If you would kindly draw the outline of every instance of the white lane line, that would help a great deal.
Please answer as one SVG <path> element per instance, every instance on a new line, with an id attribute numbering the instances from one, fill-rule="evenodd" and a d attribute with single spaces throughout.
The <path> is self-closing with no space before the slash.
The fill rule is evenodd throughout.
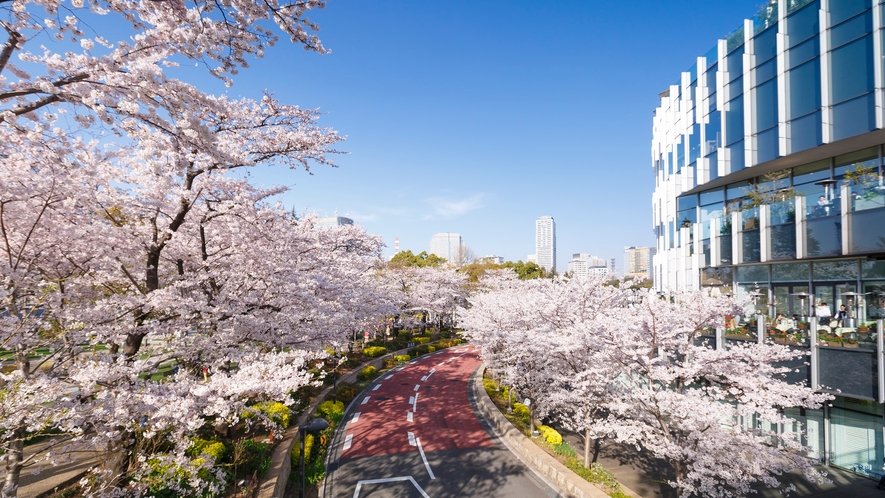
<path id="1" fill-rule="evenodd" d="M 410 396 L 409 399 L 409 403 L 410 405 L 414 404 L 415 400 L 415 398 L 414 396 Z"/>
<path id="2" fill-rule="evenodd" d="M 418 395 L 417 392 L 412 400 L 413 410 L 411 411 L 416 412 L 417 412 L 417 405 Z"/>
<path id="3" fill-rule="evenodd" d="M 410 446 L 416 446 L 416 442 L 415 437 L 413 432 L 407 432 L 408 437 Z"/>
<path id="4" fill-rule="evenodd" d="M 430 373 L 431 374 L 433 374 L 436 370 L 435 368 L 431 368 Z"/>
<path id="5" fill-rule="evenodd" d="M 413 422 L 413 412 L 409 411 L 408 413 L 407 411 L 407 421 L 409 422 Z"/>
<path id="6" fill-rule="evenodd" d="M 389 380 L 392 376 L 392 374 L 391 374 L 389 375 L 388 375 L 382 378 L 382 380 Z"/>
<path id="7" fill-rule="evenodd" d="M 378 384 L 371 390 L 376 391 L 381 387 L 381 384 Z"/>
<path id="8" fill-rule="evenodd" d="M 352 434 L 348 434 L 345 439 L 344 445 L 342 451 L 345 451 L 351 448 L 353 436 Z"/>
<path id="9" fill-rule="evenodd" d="M 418 391 L 420 387 L 420 383 L 418 386 L 417 384 L 414 388 L 414 391 Z"/>
<path id="10" fill-rule="evenodd" d="M 359 418 L 361 412 L 355 412 L 350 422 L 352 424 L 358 422 Z"/>
<path id="11" fill-rule="evenodd" d="M 416 438 L 416 442 L 423 461 L 431 479 L 436 479 L 431 469 L 427 460 L 421 444 L 419 438 Z"/>
<path id="12" fill-rule="evenodd" d="M 360 489 L 363 484 L 373 484 L 393 482 L 404 481 L 409 481 L 412 483 L 423 498 L 430 498 L 427 494 L 411 476 L 404 476 L 400 477 L 366 480 L 362 480 L 358 481 L 353 497 L 354 498 L 359 498 L 359 493 Z"/>
<path id="13" fill-rule="evenodd" d="M 428 377 L 429 376 L 425 376 L 421 378 L 421 381 L 426 381 Z"/>
<path id="14" fill-rule="evenodd" d="M 441 362 L 443 363 L 440 363 L 436 366 L 444 366 L 445 364 L 445 362 Z"/>
<path id="15" fill-rule="evenodd" d="M 361 403 L 361 404 L 365 404 L 369 401 L 370 397 L 371 396 L 365 396 Z"/>

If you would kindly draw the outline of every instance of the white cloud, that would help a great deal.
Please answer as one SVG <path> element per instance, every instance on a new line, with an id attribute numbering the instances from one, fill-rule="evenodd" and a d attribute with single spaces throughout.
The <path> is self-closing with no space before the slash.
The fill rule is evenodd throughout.
<path id="1" fill-rule="evenodd" d="M 425 200 L 430 204 L 433 214 L 441 217 L 450 218 L 460 216 L 477 209 L 483 207 L 482 202 L 485 194 L 480 193 L 464 199 L 456 200 L 440 197 L 432 197 Z"/>

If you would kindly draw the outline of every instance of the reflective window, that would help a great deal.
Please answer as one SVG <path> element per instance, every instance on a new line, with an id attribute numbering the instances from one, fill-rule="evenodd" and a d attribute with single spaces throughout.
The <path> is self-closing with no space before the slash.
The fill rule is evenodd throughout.
<path id="1" fill-rule="evenodd" d="M 716 66 L 718 59 L 718 44 L 710 49 L 705 55 L 707 71 L 709 72 L 710 68 Z"/>
<path id="2" fill-rule="evenodd" d="M 817 281 L 852 280 L 856 280 L 857 276 L 857 260 L 844 260 L 846 261 L 824 262 L 817 262 L 813 263 L 813 267 L 812 280 Z"/>
<path id="3" fill-rule="evenodd" d="M 692 126 L 692 134 L 688 136 L 689 146 L 689 164 L 695 164 L 700 156 L 701 151 L 700 136 L 700 127 L 699 123 Z"/>
<path id="4" fill-rule="evenodd" d="M 718 64 L 714 61 L 713 65 L 708 69 L 706 75 L 707 87 L 710 93 L 716 92 L 716 76 L 718 69 Z"/>
<path id="5" fill-rule="evenodd" d="M 704 125 L 705 127 L 705 140 L 704 155 L 708 155 L 717 151 L 715 150 L 722 145 L 721 138 L 721 132 L 720 111 L 712 111 L 707 117 L 708 123 Z"/>
<path id="6" fill-rule="evenodd" d="M 728 103 L 728 109 L 725 116 L 726 122 L 726 144 L 729 145 L 744 138 L 744 115 L 743 96 L 739 96 Z"/>
<path id="7" fill-rule="evenodd" d="M 733 99 L 743 94 L 743 82 L 742 78 L 738 78 L 729 83 L 729 90 L 728 94 L 730 99 Z"/>
<path id="8" fill-rule="evenodd" d="M 757 164 L 777 158 L 779 155 L 779 151 L 778 128 L 775 126 L 763 132 L 758 133 L 756 139 L 757 154 L 756 163 Z"/>
<path id="9" fill-rule="evenodd" d="M 777 29 L 776 24 L 755 36 L 753 40 L 754 46 L 754 50 L 757 64 L 768 60 L 776 56 L 777 50 Z"/>
<path id="10" fill-rule="evenodd" d="M 711 181 L 719 178 L 718 165 L 718 154 L 715 150 L 707 156 L 709 171 L 709 178 Z"/>
<path id="11" fill-rule="evenodd" d="M 745 168 L 745 159 L 744 142 L 742 140 L 728 147 L 730 159 L 731 172 L 735 172 Z"/>
<path id="12" fill-rule="evenodd" d="M 677 198 L 677 211 L 683 211 L 693 208 L 697 206 L 697 198 L 694 194 L 681 197 Z"/>
<path id="13" fill-rule="evenodd" d="M 839 103 L 872 91 L 874 87 L 874 77 L 872 37 L 868 36 L 832 51 L 830 75 L 833 103 Z"/>
<path id="14" fill-rule="evenodd" d="M 809 263 L 784 263 L 772 265 L 772 282 L 803 282 L 808 280 L 809 276 Z"/>
<path id="15" fill-rule="evenodd" d="M 736 282 L 745 283 L 753 283 L 757 282 L 767 286 L 768 280 L 768 265 L 752 265 L 750 266 L 740 266 L 735 269 L 735 276 Z"/>
<path id="16" fill-rule="evenodd" d="M 875 101 L 873 92 L 855 99 L 833 106 L 833 119 L 834 139 L 840 139 L 862 134 L 869 131 L 875 129 Z"/>
<path id="17" fill-rule="evenodd" d="M 819 111 L 800 118 L 790 121 L 790 153 L 792 153 L 818 146 L 822 143 L 822 132 L 821 113 Z"/>
<path id="18" fill-rule="evenodd" d="M 814 58 L 819 56 L 820 50 L 820 44 L 819 39 L 817 36 L 801 44 L 790 49 L 788 55 L 789 67 L 792 68 L 802 64 Z"/>
<path id="19" fill-rule="evenodd" d="M 831 25 L 836 25 L 862 12 L 867 9 L 871 8 L 871 4 L 870 0 L 841 0 L 833 2 L 829 2 L 830 19 Z"/>
<path id="20" fill-rule="evenodd" d="M 677 142 L 676 156 L 676 172 L 679 173 L 685 165 L 685 148 L 683 143 L 681 135 L 680 138 Z"/>
<path id="21" fill-rule="evenodd" d="M 702 206 L 725 201 L 724 190 L 720 188 L 700 193 L 700 203 Z"/>
<path id="22" fill-rule="evenodd" d="M 877 279 L 885 279 L 885 261 L 864 261 L 862 264 L 862 274 L 863 278 L 868 279 L 876 278 Z"/>
<path id="23" fill-rule="evenodd" d="M 839 47 L 849 42 L 872 32 L 872 12 L 868 11 L 864 15 L 858 16 L 840 25 L 833 27 L 830 32 L 830 47 L 833 48 Z"/>
<path id="24" fill-rule="evenodd" d="M 788 119 L 792 119 L 819 110 L 821 106 L 820 59 L 814 59 L 813 61 L 793 69 L 788 73 L 789 89 L 789 102 Z"/>
<path id="25" fill-rule="evenodd" d="M 772 59 L 760 65 L 756 69 L 756 80 L 757 84 L 760 84 L 771 79 L 775 77 L 777 73 L 777 59 Z"/>
<path id="26" fill-rule="evenodd" d="M 798 11 L 791 13 L 787 19 L 787 25 L 788 29 L 790 46 L 794 46 L 813 36 L 817 35 L 819 31 L 819 1 L 807 3 L 807 6 Z M 802 7 L 792 7 L 796 9 Z"/>
<path id="27" fill-rule="evenodd" d="M 756 87 L 755 91 L 756 117 L 756 131 L 762 131 L 777 125 L 778 123 L 777 80 L 771 80 Z"/>
<path id="28" fill-rule="evenodd" d="M 728 55 L 726 59 L 726 63 L 729 81 L 742 76 L 743 72 L 743 45 L 741 47 Z"/>

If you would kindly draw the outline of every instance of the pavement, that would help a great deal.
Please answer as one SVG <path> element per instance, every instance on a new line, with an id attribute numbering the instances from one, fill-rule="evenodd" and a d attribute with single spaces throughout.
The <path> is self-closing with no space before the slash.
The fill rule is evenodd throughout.
<path id="1" fill-rule="evenodd" d="M 516 458 L 477 418 L 468 396 L 468 380 L 480 363 L 477 347 L 468 346 L 447 349 L 418 359 L 381 377 L 350 406 L 333 440 L 323 491 L 324 498 L 351 497 L 357 498 L 376 497 L 452 498 L 470 496 L 496 498 L 554 498 L 558 493 Z"/>
<path id="2" fill-rule="evenodd" d="M 53 465 L 47 462 L 43 462 L 27 466 L 22 470 L 20 478 L 20 486 L 17 493 L 18 498 L 35 498 L 46 495 L 63 488 L 80 479 L 86 472 L 97 463 L 97 453 L 86 452 L 77 454 L 67 461 Z M 25 447 L 25 458 L 46 448 L 47 443 L 43 442 Z M 6 478 L 5 463 L 0 466 L 0 486 Z"/>
<path id="3" fill-rule="evenodd" d="M 591 449 L 591 457 L 595 453 L 597 462 L 614 474 L 618 481 L 644 498 L 676 498 L 677 494 L 668 486 L 661 482 L 669 476 L 669 468 L 666 464 L 648 456 L 632 447 L 608 442 Z M 827 473 L 832 483 L 821 486 L 810 485 L 801 473 L 791 473 L 782 477 L 781 482 L 794 484 L 797 489 L 789 494 L 790 497 L 864 498 L 868 497 L 885 498 L 885 492 L 877 489 L 875 480 L 833 467 L 822 467 L 818 468 Z M 565 433 L 564 437 L 579 455 L 583 455 L 583 440 L 575 434 Z M 764 498 L 782 498 L 784 493 L 759 486 L 757 496 Z"/>

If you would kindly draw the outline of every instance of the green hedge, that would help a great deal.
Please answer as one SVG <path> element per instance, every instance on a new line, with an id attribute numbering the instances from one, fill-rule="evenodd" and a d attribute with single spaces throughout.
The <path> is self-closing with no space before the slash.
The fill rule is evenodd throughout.
<path id="1" fill-rule="evenodd" d="M 408 354 L 406 355 L 394 355 L 393 359 L 398 362 L 407 362 L 411 360 L 411 358 Z"/>

